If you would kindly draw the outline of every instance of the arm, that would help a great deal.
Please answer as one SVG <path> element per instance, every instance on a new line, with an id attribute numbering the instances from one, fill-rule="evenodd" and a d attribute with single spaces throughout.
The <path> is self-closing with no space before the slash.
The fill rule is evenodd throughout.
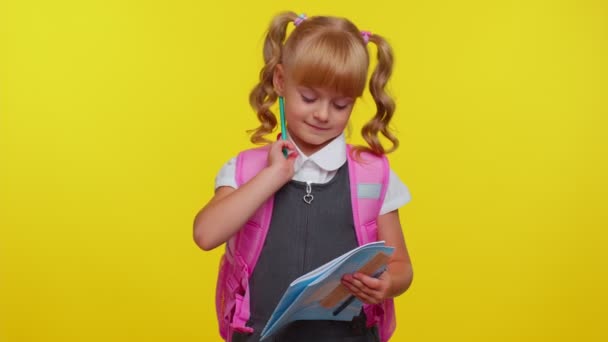
<path id="1" fill-rule="evenodd" d="M 413 271 L 411 261 L 408 253 L 399 218 L 398 210 L 395 210 L 379 217 L 378 220 L 378 239 L 386 241 L 386 245 L 396 248 L 388 265 L 388 272 L 390 276 L 391 283 L 386 296 L 389 297 L 395 297 L 405 292 L 409 287 L 413 279 Z"/>
<path id="2" fill-rule="evenodd" d="M 343 284 L 356 296 L 363 302 L 373 304 L 378 303 L 387 298 L 395 297 L 405 292 L 409 287 L 413 278 L 413 271 L 409 255 L 406 246 L 399 219 L 398 211 L 395 210 L 378 217 L 378 240 L 384 240 L 387 246 L 395 247 L 394 252 L 390 260 L 386 271 L 377 279 L 362 274 L 346 275 L 343 279 Z"/>
<path id="3" fill-rule="evenodd" d="M 280 140 L 272 144 L 269 153 L 268 166 L 248 182 L 236 190 L 230 187 L 219 187 L 214 196 L 206 206 L 197 213 L 193 226 L 193 233 L 196 244 L 204 250 L 211 250 L 225 242 L 239 230 L 264 202 L 293 177 L 294 171 L 293 165 L 297 154 L 292 144 L 288 141 Z M 292 152 L 287 159 L 282 154 L 283 146 Z"/>

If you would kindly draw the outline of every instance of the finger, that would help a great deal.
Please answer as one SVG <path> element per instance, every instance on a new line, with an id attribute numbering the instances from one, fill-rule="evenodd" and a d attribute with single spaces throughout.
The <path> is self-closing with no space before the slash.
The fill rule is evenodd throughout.
<path id="1" fill-rule="evenodd" d="M 361 289 L 366 286 L 361 282 L 361 281 L 354 277 L 350 275 L 347 277 L 345 277 L 345 280 L 352 286 L 358 289 Z"/>
<path id="2" fill-rule="evenodd" d="M 380 302 L 380 298 L 379 294 L 374 291 L 374 292 L 369 293 L 365 291 L 365 289 L 358 288 L 347 282 L 344 283 L 347 288 L 351 293 L 353 295 L 360 300 L 365 303 L 371 304 L 375 304 Z"/>
<path id="3" fill-rule="evenodd" d="M 278 160 L 279 156 L 286 155 L 288 156 L 291 152 L 289 150 L 288 145 L 286 145 L 284 141 L 275 141 L 271 146 L 269 152 L 269 156 L 271 159 Z M 283 152 L 284 150 L 289 152 L 286 154 Z M 268 161 L 271 162 L 271 160 Z"/>
<path id="4" fill-rule="evenodd" d="M 367 287 L 371 289 L 377 290 L 381 288 L 381 282 L 383 281 L 377 278 L 371 277 L 361 273 L 357 273 L 353 275 L 353 278 L 357 280 L 363 284 Z"/>
<path id="5" fill-rule="evenodd" d="M 277 145 L 291 149 L 294 149 L 294 147 L 293 143 L 289 140 L 286 140 L 280 139 L 274 142 L 276 143 L 273 144 Z"/>
<path id="6" fill-rule="evenodd" d="M 370 288 L 366 286 L 362 282 L 355 280 L 357 279 L 352 278 L 349 282 L 349 280 L 344 280 L 343 283 L 353 294 L 357 294 L 362 293 L 360 294 L 374 295 L 376 291 L 376 290 Z"/>
<path id="7" fill-rule="evenodd" d="M 298 153 L 296 152 L 289 152 L 288 157 L 287 155 L 288 160 L 292 165 L 295 164 L 295 160 L 297 159 L 298 155 Z"/>
<path id="8" fill-rule="evenodd" d="M 291 150 L 295 150 L 295 145 L 289 140 L 280 140 L 285 144 L 283 145 L 287 147 Z"/>
<path id="9" fill-rule="evenodd" d="M 276 152 L 275 153 L 281 152 L 282 154 L 283 150 L 287 150 L 287 156 L 290 157 L 293 153 L 297 158 L 297 152 L 294 145 L 290 141 L 286 140 L 279 140 L 274 144 L 273 148 Z"/>
<path id="10" fill-rule="evenodd" d="M 277 140 L 279 141 L 274 142 L 271 147 L 271 151 L 275 153 L 276 153 L 282 150 L 285 142 L 281 140 Z"/>
<path id="11" fill-rule="evenodd" d="M 357 296 L 363 293 L 362 289 L 361 289 L 350 282 L 345 280 L 342 283 L 347 289 L 350 293 L 356 296 Z"/>
<path id="12" fill-rule="evenodd" d="M 351 281 L 355 286 L 362 289 L 377 290 L 381 289 L 382 283 L 381 285 L 381 280 L 359 273 L 356 273 L 350 277 Z"/>
<path id="13" fill-rule="evenodd" d="M 383 297 L 383 293 L 381 289 L 377 289 L 371 288 L 365 285 L 365 283 L 356 280 L 350 276 L 345 276 L 343 282 L 342 282 L 351 292 L 356 293 L 361 293 L 366 295 L 377 299 L 377 300 L 381 300 Z"/>
<path id="14" fill-rule="evenodd" d="M 363 302 L 367 304 L 376 304 L 380 302 L 381 301 L 377 298 L 371 295 L 364 293 L 362 293 L 357 296 L 356 297 Z"/>

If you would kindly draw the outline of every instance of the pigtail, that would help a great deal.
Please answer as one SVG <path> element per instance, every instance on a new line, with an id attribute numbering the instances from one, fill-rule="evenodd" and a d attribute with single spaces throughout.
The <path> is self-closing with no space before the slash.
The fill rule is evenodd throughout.
<path id="1" fill-rule="evenodd" d="M 391 47 L 385 39 L 377 34 L 369 35 L 369 42 L 373 42 L 377 47 L 377 54 L 378 62 L 369 82 L 370 91 L 376 104 L 377 110 L 376 115 L 366 124 L 362 127 L 362 133 L 364 140 L 368 143 L 370 152 L 379 155 L 392 152 L 397 149 L 399 142 L 397 138 L 389 129 L 389 124 L 395 110 L 395 102 L 388 94 L 385 89 L 387 83 L 392 73 L 393 63 L 393 55 Z M 378 135 L 380 133 L 386 137 L 393 145 L 390 149 L 385 150 L 380 141 Z"/>
<path id="2" fill-rule="evenodd" d="M 261 70 L 259 76 L 260 81 L 252 90 L 249 97 L 250 104 L 255 111 L 261 124 L 258 128 L 248 131 L 251 135 L 250 140 L 255 144 L 262 144 L 270 142 L 265 136 L 274 131 L 277 125 L 277 121 L 276 117 L 270 108 L 276 101 L 278 96 L 274 89 L 273 82 L 273 76 L 275 68 L 281 61 L 283 43 L 285 39 L 288 25 L 296 19 L 297 15 L 293 12 L 285 12 L 276 16 L 271 23 L 264 42 L 263 55 L 265 65 Z"/>

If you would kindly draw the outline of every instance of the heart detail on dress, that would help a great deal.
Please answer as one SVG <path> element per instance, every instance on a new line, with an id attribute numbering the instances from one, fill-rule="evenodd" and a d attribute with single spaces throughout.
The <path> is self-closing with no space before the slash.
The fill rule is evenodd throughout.
<path id="1" fill-rule="evenodd" d="M 306 194 L 303 198 L 304 202 L 307 202 L 305 203 L 310 204 L 314 198 L 313 197 L 311 194 Z"/>

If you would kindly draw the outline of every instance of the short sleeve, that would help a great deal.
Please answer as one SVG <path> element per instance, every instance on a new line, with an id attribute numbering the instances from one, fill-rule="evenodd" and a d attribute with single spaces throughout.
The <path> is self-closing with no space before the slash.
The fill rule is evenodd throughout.
<path id="1" fill-rule="evenodd" d="M 390 173 L 388 187 L 386 195 L 382 206 L 380 211 L 380 215 L 382 215 L 395 210 L 410 202 L 411 196 L 408 188 L 398 177 L 391 168 Z"/>
<path id="2" fill-rule="evenodd" d="M 218 173 L 215 179 L 215 187 L 216 191 L 219 187 L 228 186 L 237 189 L 238 187 L 236 181 L 236 156 L 224 164 Z"/>

